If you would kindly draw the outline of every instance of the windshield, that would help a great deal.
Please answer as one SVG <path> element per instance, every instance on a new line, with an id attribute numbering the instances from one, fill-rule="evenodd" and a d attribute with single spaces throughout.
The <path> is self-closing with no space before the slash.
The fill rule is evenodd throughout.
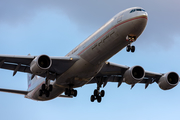
<path id="1" fill-rule="evenodd" d="M 134 9 L 129 12 L 131 13 L 137 11 L 146 11 L 142 9 Z"/>

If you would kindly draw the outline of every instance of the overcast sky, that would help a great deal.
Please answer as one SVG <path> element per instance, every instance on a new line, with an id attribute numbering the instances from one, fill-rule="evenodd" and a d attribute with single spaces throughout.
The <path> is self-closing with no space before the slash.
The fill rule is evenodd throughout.
<path id="1" fill-rule="evenodd" d="M 63 56 L 65 55 L 94 32 L 116 14 L 124 9 L 137 6 L 142 7 L 148 12 L 148 23 L 145 30 L 133 45 L 137 46 L 135 53 L 127 53 L 125 48 L 108 61 L 119 64 L 131 66 L 138 65 L 142 66 L 146 70 L 161 73 L 165 73 L 170 71 L 174 71 L 180 74 L 179 62 L 180 31 L 180 18 L 179 14 L 180 8 L 180 0 L 123 0 L 79 0 L 75 1 L 55 0 L 33 0 L 29 1 L 25 0 L 0 0 L 0 54 L 17 55 L 37 55 L 46 54 L 50 56 Z M 180 85 L 168 91 L 161 90 L 156 83 L 152 84 L 145 90 L 142 84 L 135 85 L 135 87 L 131 90 L 129 85 L 123 83 L 118 89 L 116 83 L 108 83 L 104 89 L 107 93 L 100 104 L 96 102 L 92 103 L 90 101 L 90 97 L 97 85 L 86 85 L 78 89 L 78 96 L 72 99 L 60 98 L 44 102 L 39 102 L 27 99 L 20 95 L 4 93 L 0 92 L 0 119 L 5 120 L 10 120 L 14 119 L 21 120 L 57 119 L 70 120 L 74 119 L 83 120 L 101 119 L 104 120 L 114 119 L 137 120 L 150 120 L 154 119 L 173 120 L 179 120 L 180 97 L 179 93 L 180 89 Z M 13 72 L 11 71 L 0 69 L 0 88 L 5 88 L 23 90 L 27 90 L 27 75 L 23 73 L 17 73 L 16 76 L 12 77 Z"/>

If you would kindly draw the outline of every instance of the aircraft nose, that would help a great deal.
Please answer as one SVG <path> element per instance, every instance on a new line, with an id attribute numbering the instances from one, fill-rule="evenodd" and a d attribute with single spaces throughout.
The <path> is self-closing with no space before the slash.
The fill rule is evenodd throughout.
<path id="1" fill-rule="evenodd" d="M 138 17 L 142 17 L 148 19 L 148 13 L 147 12 L 143 12 L 135 16 Z"/>
<path id="2" fill-rule="evenodd" d="M 146 12 L 144 12 L 143 15 L 145 17 L 148 19 L 148 13 Z"/>

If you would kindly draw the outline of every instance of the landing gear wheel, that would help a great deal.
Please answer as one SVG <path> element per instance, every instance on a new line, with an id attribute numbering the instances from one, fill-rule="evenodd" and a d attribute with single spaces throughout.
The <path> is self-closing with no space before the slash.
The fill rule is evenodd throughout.
<path id="1" fill-rule="evenodd" d="M 53 90 L 53 86 L 51 85 L 49 85 L 49 91 L 51 92 Z"/>
<path id="2" fill-rule="evenodd" d="M 135 50 L 135 46 L 131 46 L 131 52 L 134 52 Z"/>
<path id="3" fill-rule="evenodd" d="M 41 86 L 42 91 L 44 91 L 46 86 L 44 85 L 46 84 L 42 84 L 42 88 Z"/>
<path id="4" fill-rule="evenodd" d="M 72 96 L 76 97 L 77 95 L 77 90 L 66 88 L 65 91 L 65 95 L 69 96 L 73 95 Z"/>
<path id="5" fill-rule="evenodd" d="M 69 91 L 69 89 L 67 87 L 65 90 L 65 95 L 68 95 Z"/>
<path id="6" fill-rule="evenodd" d="M 131 52 L 129 51 L 133 52 L 131 53 L 135 52 L 135 46 L 133 46 L 127 45 L 126 50 L 127 52 Z"/>
<path id="7" fill-rule="evenodd" d="M 102 89 L 100 94 L 102 98 L 103 96 L 104 98 L 105 93 L 104 89 L 103 91 Z"/>
<path id="8" fill-rule="evenodd" d="M 74 93 L 73 94 L 74 97 L 78 96 L 77 95 L 77 90 L 73 90 Z"/>
<path id="9" fill-rule="evenodd" d="M 94 91 L 94 96 L 97 96 L 98 94 L 98 90 L 96 88 Z"/>
<path id="10" fill-rule="evenodd" d="M 94 102 L 94 100 L 97 100 L 98 103 L 100 103 L 102 99 L 103 96 L 104 98 L 105 92 L 106 91 L 102 90 L 100 92 L 100 89 L 101 87 L 108 78 L 109 77 L 105 78 L 107 77 L 95 77 L 96 83 L 97 83 L 97 87 L 95 90 L 94 88 L 93 95 L 91 95 L 91 102 Z M 130 49 L 130 44 L 129 47 Z"/>
<path id="11" fill-rule="evenodd" d="M 126 48 L 126 51 L 129 52 L 130 52 L 131 48 L 129 44 Z"/>
<path id="12" fill-rule="evenodd" d="M 98 95 L 97 98 L 97 102 L 100 103 L 101 101 L 101 96 Z"/>
<path id="13" fill-rule="evenodd" d="M 94 102 L 95 98 L 95 96 L 93 95 L 91 95 L 91 100 L 90 98 L 91 102 Z"/>
<path id="14" fill-rule="evenodd" d="M 71 91 L 72 90 L 68 89 L 68 94 L 66 95 L 71 96 Z"/>
<path id="15" fill-rule="evenodd" d="M 49 97 L 50 93 L 48 90 L 45 92 L 46 97 Z"/>
<path id="16" fill-rule="evenodd" d="M 42 90 L 39 90 L 39 96 L 42 96 L 43 92 Z"/>

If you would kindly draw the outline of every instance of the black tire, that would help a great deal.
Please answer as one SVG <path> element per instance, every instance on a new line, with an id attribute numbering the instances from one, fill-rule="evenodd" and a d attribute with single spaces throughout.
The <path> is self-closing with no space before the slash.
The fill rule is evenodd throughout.
<path id="1" fill-rule="evenodd" d="M 78 96 L 77 95 L 77 90 L 73 90 L 74 93 L 73 94 L 74 97 Z"/>
<path id="2" fill-rule="evenodd" d="M 101 90 L 101 97 L 104 97 L 105 95 L 105 91 L 103 90 Z"/>
<path id="3" fill-rule="evenodd" d="M 126 51 L 129 52 L 130 52 L 131 48 L 129 44 L 126 48 Z"/>
<path id="4" fill-rule="evenodd" d="M 50 93 L 51 92 L 47 91 L 45 93 L 46 97 L 49 97 Z"/>
<path id="5" fill-rule="evenodd" d="M 43 91 L 44 91 L 46 86 L 44 85 L 46 84 L 42 84 L 42 88 L 41 86 L 42 90 Z"/>
<path id="6" fill-rule="evenodd" d="M 91 95 L 91 100 L 90 98 L 91 102 L 94 102 L 95 98 L 94 95 Z"/>
<path id="7" fill-rule="evenodd" d="M 135 46 L 131 46 L 131 52 L 135 52 Z"/>
<path id="8" fill-rule="evenodd" d="M 51 92 L 53 89 L 53 85 L 49 85 L 49 91 Z"/>
<path id="9" fill-rule="evenodd" d="M 98 90 L 96 88 L 94 91 L 94 96 L 98 96 Z"/>
<path id="10" fill-rule="evenodd" d="M 72 90 L 68 89 L 68 96 L 71 96 L 72 94 L 72 92 L 71 94 Z"/>
<path id="11" fill-rule="evenodd" d="M 65 90 L 65 95 L 68 95 L 69 91 L 69 89 L 67 87 Z"/>
<path id="12" fill-rule="evenodd" d="M 97 96 L 97 102 L 100 103 L 101 101 L 101 96 Z"/>
<path id="13" fill-rule="evenodd" d="M 42 90 L 39 90 L 39 96 L 42 96 L 43 92 Z"/>

